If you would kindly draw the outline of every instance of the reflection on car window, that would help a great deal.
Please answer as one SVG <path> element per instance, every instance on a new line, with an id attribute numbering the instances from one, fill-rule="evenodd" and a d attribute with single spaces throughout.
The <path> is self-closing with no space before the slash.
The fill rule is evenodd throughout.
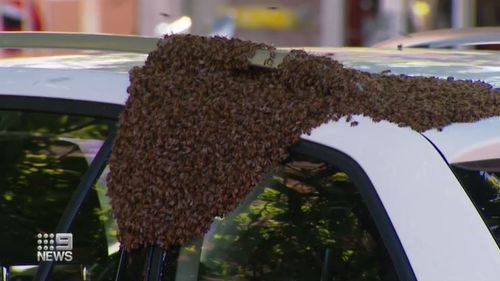
<path id="1" fill-rule="evenodd" d="M 500 174 L 493 172 L 468 170 L 466 169 L 456 167 L 452 167 L 459 180 L 485 221 L 493 235 L 498 245 L 500 246 Z"/>
<path id="2" fill-rule="evenodd" d="M 69 232 L 73 234 L 73 242 L 74 252 L 72 264 L 80 265 L 84 274 L 80 274 L 78 280 L 91 280 L 110 281 L 115 280 L 119 257 L 119 243 L 117 239 L 117 227 L 116 222 L 113 218 L 112 211 L 109 199 L 106 195 L 106 177 L 110 169 L 106 168 L 94 186 L 85 199 L 80 211 L 72 225 Z M 56 278 L 58 273 L 58 269 L 62 265 L 56 265 L 52 278 Z"/>
<path id="3" fill-rule="evenodd" d="M 0 178 L 0 224 L 2 228 L 0 244 L 0 266 L 7 268 L 10 275 L 9 280 L 26 276 L 32 276 L 35 270 L 31 265 L 37 265 L 37 248 L 36 237 L 38 233 L 53 233 L 60 218 L 71 196 L 107 135 L 115 126 L 115 121 L 88 117 L 32 112 L 10 111 L 0 111 L 0 170 L 3 174 Z M 79 215 L 86 217 L 85 221 L 75 225 L 82 230 L 80 235 L 89 239 L 96 238 L 95 226 L 102 224 L 101 215 L 96 209 L 100 203 L 98 195 L 95 191 L 88 196 L 95 206 L 82 209 Z M 75 244 L 74 254 L 75 262 L 87 262 L 93 254 L 82 247 Z M 92 251 L 107 251 L 107 247 L 104 243 L 101 248 L 97 247 Z M 100 227 L 103 231 L 102 236 L 106 242 L 104 228 Z"/>
<path id="4" fill-rule="evenodd" d="M 182 248 L 178 263 L 177 280 L 368 280 L 397 280 L 395 270 L 374 224 L 360 195 L 347 174 L 333 166 L 304 156 L 294 155 L 291 160 L 280 168 L 280 172 L 272 176 L 262 185 L 254 190 L 243 204 L 231 214 L 223 218 L 217 218 L 203 240 L 200 254 L 195 255 L 200 246 L 195 244 Z M 188 272 L 198 271 L 198 276 L 194 278 Z M 196 265 L 192 258 L 197 256 L 200 262 Z"/>

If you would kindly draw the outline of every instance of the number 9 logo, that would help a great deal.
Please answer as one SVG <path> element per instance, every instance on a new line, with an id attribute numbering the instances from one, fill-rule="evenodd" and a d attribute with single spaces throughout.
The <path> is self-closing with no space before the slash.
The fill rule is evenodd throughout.
<path id="1" fill-rule="evenodd" d="M 61 251 L 68 251 L 72 250 L 73 246 L 73 235 L 70 233 L 56 233 L 55 238 L 56 246 L 56 250 Z"/>

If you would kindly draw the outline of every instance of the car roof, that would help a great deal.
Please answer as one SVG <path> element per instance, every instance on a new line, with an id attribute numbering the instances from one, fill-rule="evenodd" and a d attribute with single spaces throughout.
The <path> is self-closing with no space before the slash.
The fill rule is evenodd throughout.
<path id="1" fill-rule="evenodd" d="M 386 70 L 390 70 L 392 74 L 404 74 L 414 76 L 433 76 L 441 78 L 446 78 L 451 76 L 457 79 L 464 79 L 481 80 L 494 85 L 494 87 L 500 88 L 500 52 L 486 51 L 474 51 L 423 49 L 411 49 L 396 50 L 368 48 L 360 48 L 330 49 L 332 50 L 311 48 L 310 51 L 322 54 L 332 54 L 332 58 L 336 59 L 344 63 L 345 67 L 350 67 L 374 73 L 378 73 Z"/>
<path id="2" fill-rule="evenodd" d="M 134 66 L 142 65 L 147 58 L 147 54 L 94 51 L 84 51 L 72 54 L 64 54 L 44 56 L 28 57 L 19 57 L 0 59 L 0 68 L 27 68 L 50 69 L 56 69 L 65 70 L 69 69 L 92 70 L 98 70 L 119 73 L 126 73 Z"/>
<path id="3" fill-rule="evenodd" d="M 146 54 L 89 51 L 81 53 L 50 56 L 9 58 L 0 60 L 0 95 L 19 96 L 28 96 L 65 99 L 122 105 L 126 102 L 127 95 L 126 90 L 129 84 L 128 72 L 132 67 L 142 65 L 146 58 Z"/>
<path id="4" fill-rule="evenodd" d="M 0 59 L 0 95 L 29 96 L 70 99 L 123 105 L 127 98 L 126 90 L 129 84 L 128 70 L 135 66 L 143 65 L 146 58 L 146 54 L 106 52 L 88 52 L 75 55 L 67 55 L 31 58 Z M 368 48 L 304 48 L 304 50 L 315 54 L 328 56 L 340 61 L 347 67 L 374 73 L 390 70 L 392 74 L 419 75 L 446 78 L 452 76 L 459 79 L 481 80 L 491 84 L 496 88 L 500 88 L 500 53 L 480 51 L 418 49 L 391 50 Z M 466 162 L 478 156 L 500 159 L 500 149 L 494 150 L 490 147 L 500 147 L 500 135 L 497 130 L 500 126 L 500 117 L 494 117 L 473 123 L 453 124 L 444 128 L 442 132 L 432 130 L 422 133 L 438 147 L 449 162 Z M 372 122 L 365 118 L 360 118 L 361 122 Z"/>
<path id="5" fill-rule="evenodd" d="M 444 78 L 452 76 L 458 79 L 466 79 L 481 80 L 500 88 L 500 53 L 480 51 L 470 51 L 418 49 L 393 50 L 366 48 L 304 48 L 308 51 L 317 54 L 329 56 L 342 62 L 346 67 L 350 67 L 365 71 L 376 73 L 389 69 L 394 74 L 433 76 Z M 52 81 L 50 80 L 41 80 L 45 75 L 54 76 L 63 75 L 68 87 L 73 83 L 85 83 L 85 79 L 92 79 L 92 75 L 79 77 L 77 72 L 65 70 L 76 70 L 99 71 L 100 75 L 120 75 L 127 76 L 128 70 L 134 66 L 139 66 L 143 64 L 146 58 L 146 54 L 129 53 L 97 52 L 93 51 L 74 55 L 68 55 L 28 58 L 12 58 L 0 60 L 0 71 L 8 70 L 27 71 L 23 69 L 33 69 L 29 72 L 34 76 L 27 76 L 22 79 L 29 79 L 32 84 L 43 85 Z M 96 101 L 123 104 L 126 95 L 125 91 L 120 90 L 113 94 L 114 99 L 105 97 L 97 98 Z M 54 92 L 58 97 L 63 96 L 74 99 L 91 100 L 95 98 L 90 95 L 77 95 L 77 93 L 67 97 L 68 92 L 60 93 Z M 18 94 L 13 88 L 7 93 L 2 86 L 0 93 L 1 94 Z M 2 75 L 0 81 L 4 82 L 10 78 L 10 83 L 15 83 L 9 76 Z M 38 78 L 37 72 L 47 73 Z M 87 81 L 90 86 L 93 81 Z"/>
<path id="6" fill-rule="evenodd" d="M 389 50 L 377 49 L 342 49 L 331 52 L 336 59 L 343 62 L 345 66 L 374 73 L 378 73 L 385 70 L 390 70 L 392 74 L 399 74 L 429 76 L 433 76 L 441 78 L 453 77 L 457 79 L 474 80 L 480 80 L 492 84 L 495 88 L 500 90 L 500 52 L 453 50 L 418 49 Z M 500 115 L 470 123 L 455 123 L 445 127 L 442 131 L 432 129 L 421 133 L 438 148 L 442 155 L 449 163 L 466 168 L 499 171 L 500 167 L 497 162 L 490 162 L 500 160 Z M 358 118 L 359 124 L 370 122 L 362 118 Z M 321 54 L 326 50 L 319 50 Z"/>

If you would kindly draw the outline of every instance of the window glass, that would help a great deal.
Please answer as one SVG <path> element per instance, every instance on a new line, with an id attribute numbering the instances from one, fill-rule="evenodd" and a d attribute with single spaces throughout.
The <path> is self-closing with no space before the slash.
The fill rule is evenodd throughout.
<path id="1" fill-rule="evenodd" d="M 291 160 L 280 168 L 280 172 L 270 177 L 260 186 L 255 189 L 238 209 L 224 218 L 217 218 L 203 240 L 183 248 L 178 261 L 177 280 L 358 280 L 397 280 L 396 272 L 367 209 L 358 191 L 351 181 L 349 175 L 332 165 L 302 155 L 294 155 Z"/>
<path id="2" fill-rule="evenodd" d="M 472 170 L 452 166 L 454 172 L 471 199 L 482 216 L 485 222 L 489 228 L 498 245 L 500 245 L 500 173 L 496 172 L 492 172 Z"/>
<path id="3" fill-rule="evenodd" d="M 69 231 L 73 236 L 73 261 L 56 264 L 51 278 L 57 279 L 61 273 L 61 269 L 66 265 L 71 264 L 76 265 L 81 273 L 78 277 L 72 280 L 114 280 L 116 273 L 119 257 L 119 244 L 117 238 L 117 226 L 113 217 L 109 199 L 106 195 L 106 177 L 109 171 L 107 167 L 94 186 L 87 195 L 83 204 Z"/>
<path id="4" fill-rule="evenodd" d="M 35 112 L 9 111 L 0 111 L 0 172 L 0 223 L 2 230 L 0 244 L 0 266 L 4 267 L 10 281 L 33 275 L 36 270 L 37 258 L 37 234 L 42 233 L 53 233 L 59 220 L 79 182 L 109 132 L 115 128 L 116 122 L 111 120 L 87 117 Z M 87 197 L 89 201 L 78 215 L 87 218 L 75 224 L 79 230 L 76 238 L 85 237 L 86 241 L 93 239 L 103 241 L 100 246 L 90 245 L 82 239 L 75 243 L 73 253 L 74 261 L 80 263 L 78 267 L 78 276 L 83 276 L 81 264 L 87 264 L 99 252 L 108 253 L 107 238 L 103 217 L 107 215 L 99 208 L 105 204 L 102 200 L 102 185 L 98 184 Z M 59 266 L 58 272 L 72 272 L 76 269 L 68 264 Z"/>

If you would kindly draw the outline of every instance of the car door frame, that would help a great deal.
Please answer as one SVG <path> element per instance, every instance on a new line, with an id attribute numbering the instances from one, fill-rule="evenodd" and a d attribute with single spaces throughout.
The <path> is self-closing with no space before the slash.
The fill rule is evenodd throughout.
<path id="1" fill-rule="evenodd" d="M 301 139 L 301 141 L 290 148 L 291 151 L 302 155 L 306 155 L 333 165 L 347 174 L 352 182 L 357 188 L 375 224 L 385 246 L 393 263 L 394 268 L 400 280 L 411 281 L 416 281 L 417 279 L 395 229 L 370 179 L 363 169 L 353 158 L 339 150 L 312 141 Z"/>
<path id="2" fill-rule="evenodd" d="M 303 139 L 343 152 L 359 164 L 370 180 L 387 213 L 408 258 L 417 280 L 496 280 L 500 274 L 500 250 L 489 230 L 448 164 L 433 144 L 420 133 L 387 121 L 375 122 L 369 117 L 359 115 L 351 117 L 358 122 L 358 126 L 352 127 L 344 118 L 326 123 L 313 130 L 310 135 L 303 135 Z"/>

